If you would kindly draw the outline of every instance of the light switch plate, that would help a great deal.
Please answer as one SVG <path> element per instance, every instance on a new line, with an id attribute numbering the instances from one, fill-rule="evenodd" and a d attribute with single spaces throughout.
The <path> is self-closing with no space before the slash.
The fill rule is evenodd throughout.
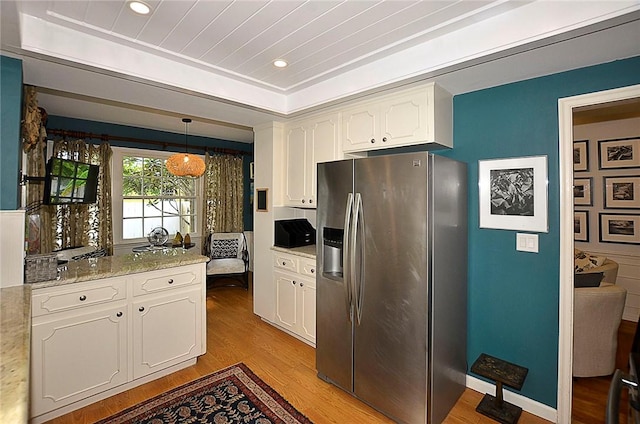
<path id="1" fill-rule="evenodd" d="M 538 253 L 538 235 L 536 234 L 516 233 L 516 250 L 520 251 Z"/>

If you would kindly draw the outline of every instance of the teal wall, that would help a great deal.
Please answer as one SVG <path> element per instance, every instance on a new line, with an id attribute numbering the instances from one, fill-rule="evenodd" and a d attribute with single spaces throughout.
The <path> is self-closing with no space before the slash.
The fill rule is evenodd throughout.
<path id="1" fill-rule="evenodd" d="M 22 61 L 4 56 L 0 56 L 0 112 L 1 118 L 0 123 L 0 194 L 0 210 L 13 210 L 18 209 L 20 202 L 19 178 L 20 162 L 20 130 L 22 94 Z"/>
<path id="2" fill-rule="evenodd" d="M 49 115 L 47 128 L 74 131 L 82 131 L 97 134 L 107 134 L 113 136 L 127 137 L 171 143 L 184 143 L 184 133 L 175 133 L 121 125 Z M 203 146 L 232 149 L 253 153 L 253 144 L 234 142 L 225 140 L 188 135 L 188 146 Z M 244 183 L 244 229 L 248 231 L 253 230 L 253 215 L 250 203 L 250 194 L 249 163 L 253 161 L 253 155 L 244 155 L 243 164 L 245 178 Z M 113 146 L 146 149 L 163 150 L 161 146 L 112 140 L 108 142 Z M 167 146 L 166 151 L 184 151 L 184 148 Z M 176 119 L 176 127 L 184 131 L 184 124 Z M 189 151 L 195 153 L 202 153 L 201 150 Z"/>
<path id="3" fill-rule="evenodd" d="M 483 352 L 529 368 L 529 373 L 521 392 L 524 396 L 556 408 L 559 313 L 559 206 L 558 99 L 571 96 L 626 86 L 640 84 L 640 57 L 628 59 L 454 96 L 454 150 L 436 153 L 467 162 L 469 174 L 469 253 L 468 358 L 469 366 Z M 539 233 L 539 254 L 515 251 L 515 231 L 478 228 L 478 160 L 526 156 L 547 154 L 549 183 L 549 233 Z"/>

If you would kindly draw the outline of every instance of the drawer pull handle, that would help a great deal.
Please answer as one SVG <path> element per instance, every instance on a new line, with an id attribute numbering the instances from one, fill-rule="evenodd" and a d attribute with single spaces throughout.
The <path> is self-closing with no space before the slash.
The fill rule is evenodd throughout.
<path id="1" fill-rule="evenodd" d="M 282 264 L 284 267 L 286 264 L 286 262 L 283 261 Z"/>
<path id="2" fill-rule="evenodd" d="M 371 143 L 375 143 L 375 139 L 373 137 L 371 140 Z"/>
<path id="3" fill-rule="evenodd" d="M 85 295 L 81 295 L 79 298 L 80 301 L 84 301 L 86 300 L 86 296 Z"/>
<path id="4" fill-rule="evenodd" d="M 383 137 L 382 141 L 385 142 L 387 141 L 387 137 Z"/>
<path id="5" fill-rule="evenodd" d="M 140 308 L 139 306 L 139 311 L 142 312 L 146 309 L 142 306 Z"/>
<path id="6" fill-rule="evenodd" d="M 175 281 L 173 279 L 169 279 L 168 282 L 168 284 L 171 284 Z"/>
<path id="7" fill-rule="evenodd" d="M 295 285 L 296 283 L 296 281 L 292 281 L 292 284 Z"/>
<path id="8" fill-rule="evenodd" d="M 300 287 L 303 287 L 305 285 L 302 283 L 300 283 Z"/>
<path id="9" fill-rule="evenodd" d="M 310 271 L 312 274 L 315 273 L 315 269 L 311 268 L 313 269 L 310 269 Z"/>
<path id="10" fill-rule="evenodd" d="M 118 317 L 122 317 L 123 313 L 121 312 L 117 312 L 116 316 Z"/>

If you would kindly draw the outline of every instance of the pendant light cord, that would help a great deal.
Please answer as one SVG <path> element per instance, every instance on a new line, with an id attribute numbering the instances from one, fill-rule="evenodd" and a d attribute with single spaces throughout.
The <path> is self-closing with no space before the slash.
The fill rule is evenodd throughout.
<path id="1" fill-rule="evenodd" d="M 192 122 L 192 119 L 188 118 L 182 118 L 182 122 L 186 123 L 185 124 L 185 153 L 188 154 L 188 139 L 187 132 L 188 124 Z"/>

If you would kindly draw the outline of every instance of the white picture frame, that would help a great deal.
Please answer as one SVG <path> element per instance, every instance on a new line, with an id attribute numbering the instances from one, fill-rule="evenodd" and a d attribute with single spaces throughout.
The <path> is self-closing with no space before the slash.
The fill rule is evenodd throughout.
<path id="1" fill-rule="evenodd" d="M 640 175 L 629 176 L 603 177 L 604 195 L 604 206 L 606 209 L 617 208 L 623 208 L 640 209 Z"/>
<path id="2" fill-rule="evenodd" d="M 547 155 L 504 159 L 484 160 L 479 160 L 479 228 L 486 228 L 538 232 L 548 232 L 548 192 Z"/>
<path id="3" fill-rule="evenodd" d="M 622 243 L 631 244 L 640 244 L 640 214 L 601 213 L 599 215 L 600 238 L 600 242 Z"/>

